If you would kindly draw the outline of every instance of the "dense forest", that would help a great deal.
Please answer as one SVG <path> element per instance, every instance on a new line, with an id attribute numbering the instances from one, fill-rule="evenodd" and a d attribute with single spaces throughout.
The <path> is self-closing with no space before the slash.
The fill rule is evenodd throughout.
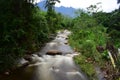
<path id="1" fill-rule="evenodd" d="M 41 10 L 37 5 L 33 3 L 35 1 L 33 0 L 1 0 L 0 3 L 1 7 L 0 8 L 0 26 L 1 24 L 0 33 L 0 72 L 3 72 L 9 69 L 16 67 L 17 61 L 26 54 L 31 54 L 38 51 L 43 46 L 45 42 L 47 42 L 51 39 L 51 35 L 56 33 L 58 30 L 62 30 L 67 29 L 71 31 L 72 31 L 72 35 L 70 36 L 69 41 L 70 44 L 74 50 L 81 53 L 81 55 L 77 56 L 74 58 L 76 63 L 80 65 L 82 70 L 89 76 L 91 80 L 96 80 L 95 75 L 94 66 L 97 65 L 101 66 L 101 68 L 104 72 L 106 68 L 107 69 L 106 78 L 108 80 L 118 80 L 120 75 L 120 53 L 118 52 L 118 48 L 120 48 L 120 9 L 117 9 L 113 11 L 108 13 L 101 11 L 97 11 L 98 9 L 98 4 L 89 6 L 87 10 L 87 11 L 80 9 L 76 12 L 77 16 L 73 18 L 67 17 L 63 15 L 60 13 L 56 13 L 54 9 L 54 6 L 56 2 L 60 3 L 60 1 L 58 0 L 46 0 L 45 8 L 48 10 L 46 12 Z M 112 61 L 110 55 L 107 53 L 110 52 L 114 61 Z M 120 1 L 118 0 L 118 4 Z"/>

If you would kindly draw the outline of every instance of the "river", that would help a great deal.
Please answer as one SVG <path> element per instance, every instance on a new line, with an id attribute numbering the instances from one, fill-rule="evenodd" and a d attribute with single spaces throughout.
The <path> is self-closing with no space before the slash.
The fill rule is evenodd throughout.
<path id="1" fill-rule="evenodd" d="M 60 31 L 58 32 L 56 37 L 51 42 L 47 43 L 46 44 L 37 54 L 32 54 L 32 60 L 30 64 L 26 67 L 18 69 L 14 71 L 10 74 L 1 78 L 0 80 L 88 80 L 87 76 L 81 71 L 79 67 L 76 66 L 73 60 L 73 56 L 77 55 L 77 53 L 72 50 L 68 43 L 68 37 L 71 33 L 70 31 L 66 30 L 62 31 Z M 62 54 L 49 55 L 45 54 L 50 51 L 50 50 L 55 51 L 61 52 Z M 25 62 L 25 60 L 21 60 L 24 62 Z"/>

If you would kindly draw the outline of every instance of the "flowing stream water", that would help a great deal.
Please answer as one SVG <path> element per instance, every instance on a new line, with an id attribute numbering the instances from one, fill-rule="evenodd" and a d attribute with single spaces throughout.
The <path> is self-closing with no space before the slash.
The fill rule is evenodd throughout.
<path id="1" fill-rule="evenodd" d="M 33 54 L 32 59 L 32 61 L 27 67 L 18 69 L 12 72 L 10 75 L 2 77 L 1 79 L 0 77 L 0 80 L 88 80 L 87 76 L 76 66 L 73 60 L 73 56 L 76 55 L 77 55 L 71 48 L 67 43 L 68 40 L 67 39 L 71 32 L 67 31 L 69 30 L 66 30 L 62 31 L 58 32 L 58 33 L 54 40 L 46 44 L 41 51 L 36 54 Z M 58 51 L 62 53 L 61 55 L 56 55 L 52 56 L 50 55 L 46 55 L 46 53 L 50 50 L 54 50 Z M 24 58 L 22 61 L 25 62 Z"/>

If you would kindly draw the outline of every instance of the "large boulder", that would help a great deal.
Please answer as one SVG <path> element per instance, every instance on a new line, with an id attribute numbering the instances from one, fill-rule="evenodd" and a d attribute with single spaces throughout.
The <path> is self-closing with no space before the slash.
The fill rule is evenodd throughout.
<path id="1" fill-rule="evenodd" d="M 30 62 L 32 61 L 32 55 L 26 55 L 25 54 L 24 59 Z"/>
<path id="2" fill-rule="evenodd" d="M 57 50 L 50 50 L 45 54 L 49 55 L 53 55 L 51 56 L 58 55 L 62 55 L 62 52 L 61 52 Z"/>

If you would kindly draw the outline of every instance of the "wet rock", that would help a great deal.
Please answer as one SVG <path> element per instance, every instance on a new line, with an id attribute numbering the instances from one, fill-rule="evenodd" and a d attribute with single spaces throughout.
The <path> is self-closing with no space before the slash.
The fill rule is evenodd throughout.
<path id="1" fill-rule="evenodd" d="M 19 60 L 19 64 L 23 64 L 29 62 L 23 58 L 22 58 Z"/>
<path id="2" fill-rule="evenodd" d="M 65 41 L 64 44 L 67 45 L 68 43 L 68 41 Z"/>
<path id="3" fill-rule="evenodd" d="M 32 61 L 32 56 L 30 55 L 26 55 L 25 54 L 24 59 L 30 62 Z"/>
<path id="4" fill-rule="evenodd" d="M 67 40 L 68 40 L 68 37 L 64 38 Z"/>
<path id="5" fill-rule="evenodd" d="M 66 45 L 68 45 L 68 42 L 63 43 Z"/>
<path id="6" fill-rule="evenodd" d="M 42 57 L 39 57 L 38 54 L 34 54 L 30 55 L 27 55 L 23 58 L 26 60 L 29 62 L 31 63 L 29 64 L 33 64 L 38 62 L 42 62 L 43 61 Z"/>
<path id="7" fill-rule="evenodd" d="M 35 63 L 44 61 L 42 57 L 40 57 L 37 55 L 36 54 L 32 54 L 32 59 L 31 63 L 35 64 L 33 63 Z"/>
<path id="8" fill-rule="evenodd" d="M 10 75 L 10 72 L 7 71 L 3 74 L 6 75 Z"/>
<path id="9" fill-rule="evenodd" d="M 29 63 L 29 62 L 23 58 L 21 58 L 18 62 L 17 67 L 24 67 L 30 64 Z"/>
<path id="10" fill-rule="evenodd" d="M 19 68 L 23 68 L 27 67 L 30 63 L 28 62 L 26 63 L 25 63 L 20 66 L 17 67 Z"/>
<path id="11" fill-rule="evenodd" d="M 61 38 L 67 40 L 68 40 L 68 36 L 67 35 L 63 35 L 61 34 L 56 37 L 57 38 Z"/>
<path id="12" fill-rule="evenodd" d="M 42 57 L 42 55 L 40 54 L 36 54 L 40 57 Z"/>
<path id="13" fill-rule="evenodd" d="M 53 55 L 51 56 L 58 55 L 62 55 L 62 52 L 61 52 L 57 50 L 50 50 L 45 54 L 49 55 Z"/>

